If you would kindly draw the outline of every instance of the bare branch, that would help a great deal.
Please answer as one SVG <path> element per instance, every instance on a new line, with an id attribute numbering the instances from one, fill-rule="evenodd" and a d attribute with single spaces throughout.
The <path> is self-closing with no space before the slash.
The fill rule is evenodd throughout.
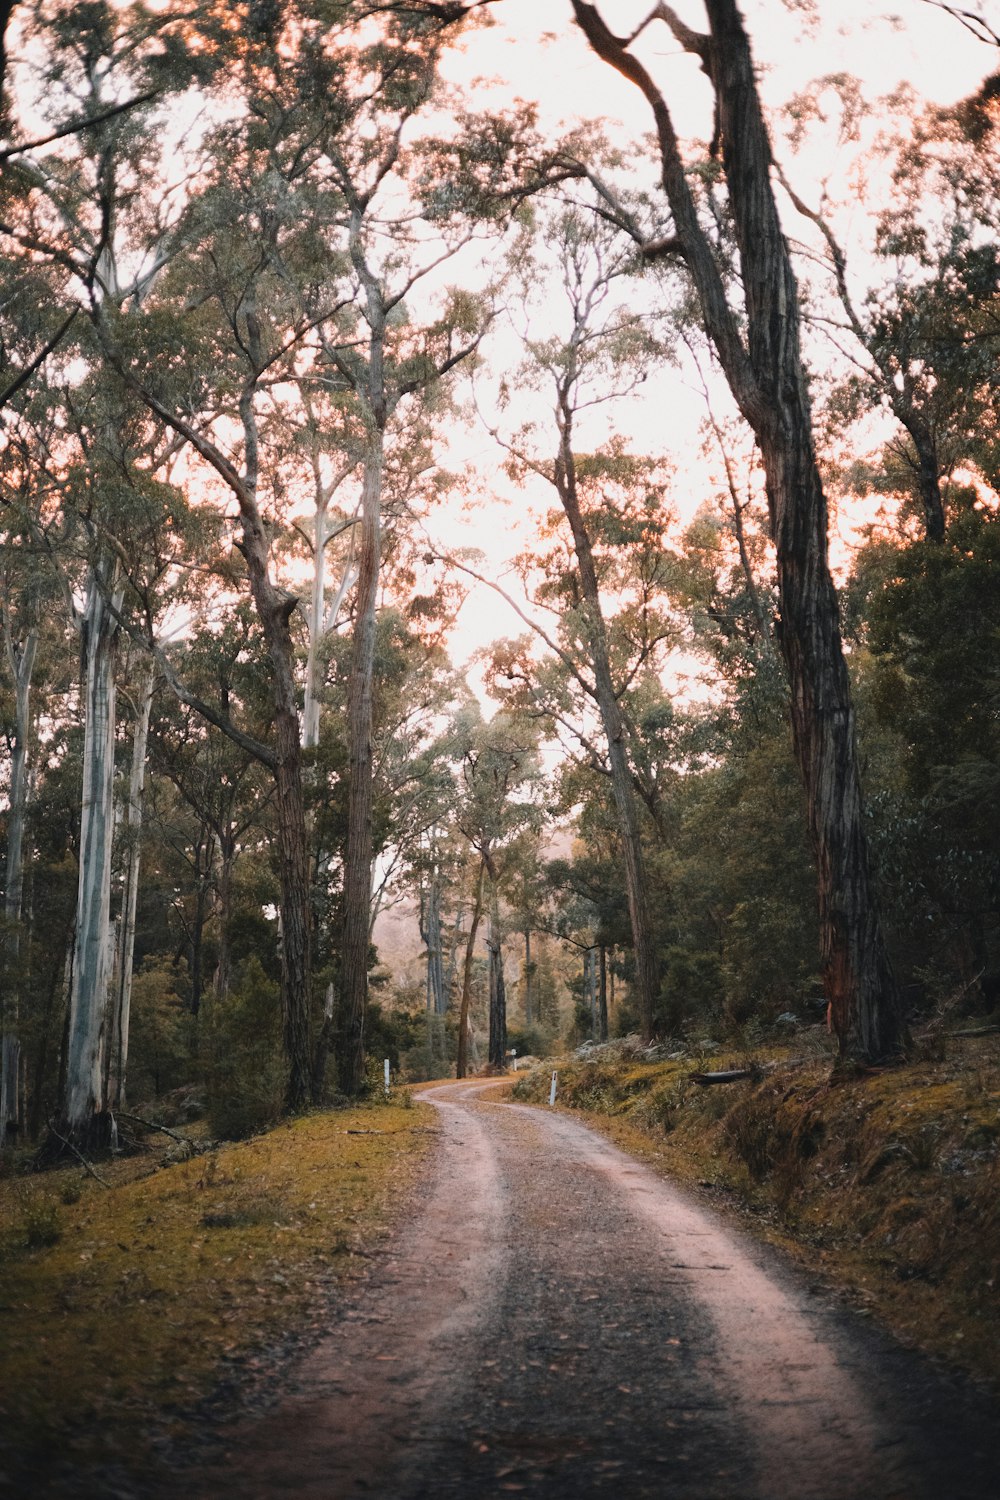
<path id="1" fill-rule="evenodd" d="M 74 307 L 68 316 L 35 357 L 15 378 L 8 388 L 0 396 L 0 409 L 2 409 L 32 377 L 64 338 L 79 312 L 79 307 Z"/>
<path id="2" fill-rule="evenodd" d="M 29 142 L 22 142 L 0 150 L 0 165 L 13 157 L 42 147 L 60 139 L 83 132 L 123 113 L 159 97 L 159 91 L 153 90 L 111 107 L 92 117 L 64 125 L 48 135 Z"/>

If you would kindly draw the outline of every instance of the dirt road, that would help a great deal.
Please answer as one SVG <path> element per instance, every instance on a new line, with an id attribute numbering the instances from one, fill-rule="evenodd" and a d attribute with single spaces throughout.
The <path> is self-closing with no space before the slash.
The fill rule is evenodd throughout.
<path id="1" fill-rule="evenodd" d="M 665 1496 L 680 1500 L 993 1500 L 1000 1490 L 998 1409 L 902 1350 L 696 1202 L 569 1117 L 492 1099 L 489 1084 L 439 1085 L 423 1094 L 439 1111 L 440 1137 L 433 1180 L 402 1236 L 324 1343 L 296 1370 L 289 1396 L 265 1416 L 235 1428 L 225 1461 L 187 1488 L 187 1493 L 339 1500 L 362 1495 L 394 1500 L 521 1494 L 555 1500 Z"/>

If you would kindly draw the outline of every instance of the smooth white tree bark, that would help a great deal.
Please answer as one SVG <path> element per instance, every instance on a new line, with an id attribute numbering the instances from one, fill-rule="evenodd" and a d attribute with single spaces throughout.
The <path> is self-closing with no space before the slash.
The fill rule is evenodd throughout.
<path id="1" fill-rule="evenodd" d="M 11 752 L 11 776 L 9 796 L 8 837 L 4 890 L 5 943 L 7 962 L 7 979 L 0 997 L 0 1148 L 10 1129 L 18 1129 L 22 1121 L 20 1021 L 20 1004 L 16 971 L 20 950 L 20 927 L 23 883 L 23 841 L 28 796 L 27 751 L 30 726 L 30 686 L 39 637 L 37 626 L 29 629 L 21 646 L 15 643 L 8 618 L 5 613 L 4 628 L 6 651 L 15 689 L 15 729 Z"/>
<path id="2" fill-rule="evenodd" d="M 155 670 L 151 662 L 146 668 L 141 682 L 137 716 L 134 727 L 128 801 L 125 818 L 126 838 L 122 909 L 119 921 L 115 957 L 114 980 L 111 991 L 109 1065 L 107 1099 L 113 1109 L 123 1108 L 125 1103 L 133 965 L 141 852 L 141 837 L 149 724 L 155 684 Z"/>
<path id="3" fill-rule="evenodd" d="M 122 602 L 122 589 L 116 590 L 111 566 L 99 562 L 90 573 L 86 608 L 82 623 L 86 672 L 85 695 L 85 731 L 76 934 L 62 1123 L 72 1139 L 84 1143 L 97 1140 L 104 1132 L 101 1117 L 105 1112 L 103 1056 L 108 989 L 111 975 L 111 945 L 109 939 L 113 833 L 113 788 L 116 698 L 114 672 L 118 628 L 116 614 Z"/>

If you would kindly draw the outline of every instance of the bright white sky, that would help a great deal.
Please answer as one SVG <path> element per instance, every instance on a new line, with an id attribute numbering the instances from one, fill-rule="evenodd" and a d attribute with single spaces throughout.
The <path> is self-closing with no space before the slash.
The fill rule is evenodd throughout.
<path id="1" fill-rule="evenodd" d="M 923 0 L 900 0 L 894 11 L 860 0 L 753 0 L 743 4 L 767 106 L 774 110 L 819 77 L 840 71 L 858 76 L 866 97 L 875 98 L 906 82 L 922 97 L 944 104 L 971 92 L 995 63 L 994 55 L 954 19 Z M 495 24 L 471 36 L 462 53 L 451 52 L 445 60 L 445 76 L 465 87 L 481 79 L 477 92 L 483 104 L 506 104 L 514 97 L 538 103 L 542 125 L 553 130 L 581 119 L 607 119 L 609 139 L 623 148 L 649 134 L 652 118 L 639 92 L 595 57 L 571 20 L 568 0 L 504 0 L 494 8 Z M 638 452 L 676 454 L 680 465 L 677 504 L 686 519 L 711 497 L 711 479 L 697 454 L 704 400 L 681 371 L 661 370 L 615 416 L 618 428 L 629 435 Z M 530 492 L 518 496 L 499 471 L 495 445 L 482 429 L 456 439 L 448 464 L 480 472 L 480 501 L 473 516 L 452 511 L 435 516 L 432 529 L 446 546 L 479 546 L 489 559 L 488 573 L 501 578 L 506 560 L 529 542 L 535 512 Z M 643 56 L 666 92 L 680 136 L 707 139 L 712 131 L 710 90 L 694 59 L 682 53 L 661 23 L 642 38 Z M 468 599 L 453 639 L 453 652 L 460 661 L 501 634 L 521 634 L 524 626 L 493 593 L 480 587 Z M 781 153 L 798 188 L 807 199 L 819 199 L 810 189 L 821 177 L 847 174 L 851 151 L 831 139 L 819 140 L 796 161 Z M 605 0 L 603 12 L 619 33 L 630 32 L 650 10 L 650 0 Z M 677 0 L 676 9 L 689 26 L 704 28 L 704 11 L 698 0 Z M 840 232 L 864 242 L 864 224 L 841 225 Z M 790 210 L 784 214 L 789 233 L 803 233 Z M 515 359 L 515 345 L 505 341 L 495 352 Z M 542 489 L 535 503 L 547 508 L 552 500 Z"/>

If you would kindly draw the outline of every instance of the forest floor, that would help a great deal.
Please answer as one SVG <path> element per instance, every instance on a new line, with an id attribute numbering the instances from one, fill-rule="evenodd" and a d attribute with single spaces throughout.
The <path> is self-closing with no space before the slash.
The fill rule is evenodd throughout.
<path id="1" fill-rule="evenodd" d="M 559 1064 L 557 1109 L 570 1108 L 656 1170 L 687 1184 L 722 1212 L 738 1216 L 756 1235 L 779 1246 L 908 1344 L 932 1353 L 1000 1389 L 1000 1035 L 936 1038 L 932 1056 L 882 1070 L 833 1072 L 825 1035 L 816 1027 L 786 1046 L 704 1052 L 648 1061 L 633 1040 L 610 1044 Z M 552 1064 L 520 1079 L 513 1097 L 539 1103 L 548 1101 Z M 696 1074 L 749 1069 L 749 1079 L 699 1086 Z"/>
<path id="2" fill-rule="evenodd" d="M 159 1459 L 187 1441 L 187 1433 L 266 1397 L 284 1362 L 323 1335 L 346 1284 L 366 1276 L 379 1247 L 398 1223 L 430 1145 L 429 1108 L 393 1104 L 310 1115 L 240 1144 L 199 1142 L 200 1122 L 175 1129 L 194 1138 L 191 1148 L 162 1134 L 145 1136 L 141 1150 L 95 1166 L 100 1182 L 78 1164 L 40 1173 L 0 1174 L 0 1493 L 12 1496 L 132 1494 L 130 1475 L 154 1473 Z"/>

